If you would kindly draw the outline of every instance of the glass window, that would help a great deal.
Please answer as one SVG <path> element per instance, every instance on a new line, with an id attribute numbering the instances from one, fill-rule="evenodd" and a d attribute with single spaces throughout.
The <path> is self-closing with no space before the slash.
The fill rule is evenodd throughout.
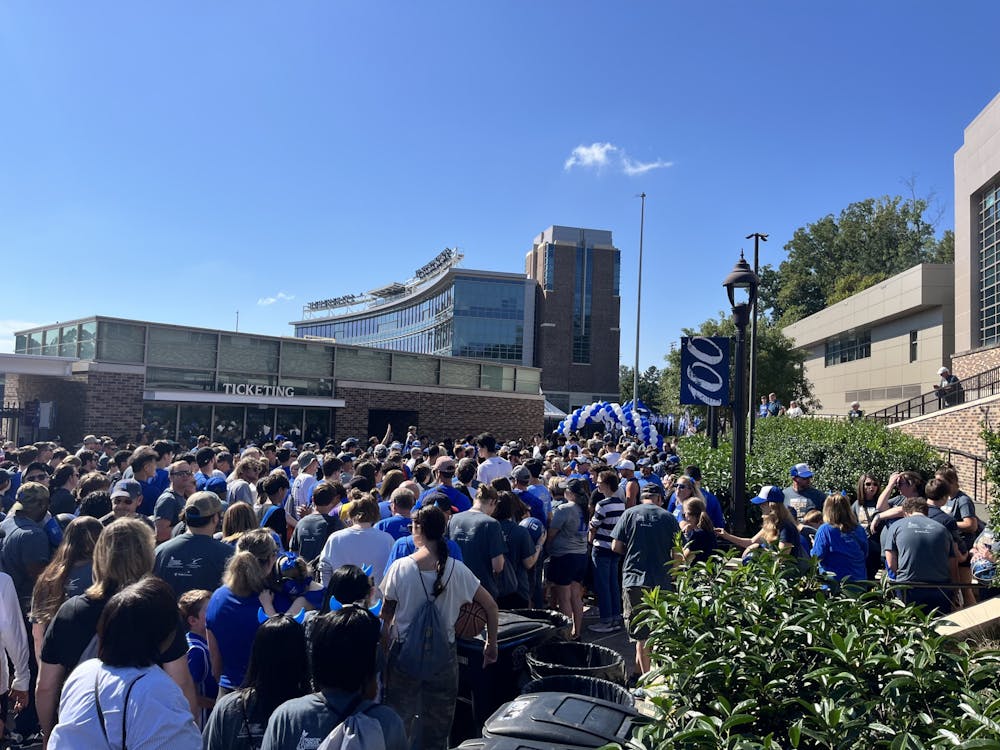
<path id="1" fill-rule="evenodd" d="M 28 343 L 28 336 L 22 334 L 15 337 L 15 353 L 19 353 L 22 354 L 27 353 Z"/>
<path id="2" fill-rule="evenodd" d="M 41 354 L 43 332 L 33 332 L 28 334 L 27 353 L 32 354 Z"/>
<path id="3" fill-rule="evenodd" d="M 167 403 L 145 402 L 143 406 L 143 431 L 149 434 L 151 440 L 164 439 L 173 441 L 176 437 L 178 403 Z"/>
<path id="4" fill-rule="evenodd" d="M 987 346 L 1000 342 L 1000 300 L 997 268 L 1000 255 L 1000 215 L 996 209 L 1000 192 L 1000 183 L 985 190 L 979 200 L 978 233 L 979 267 L 980 345 Z"/>
<path id="5" fill-rule="evenodd" d="M 234 393 L 236 385 L 243 384 L 248 384 L 254 386 L 273 386 L 277 385 L 277 377 L 272 375 L 253 374 L 234 372 L 218 372 L 217 386 L 215 390 L 225 393 Z M 226 388 L 226 385 L 231 385 L 235 388 Z"/>
<path id="6" fill-rule="evenodd" d="M 97 359 L 106 361 L 132 363 L 140 363 L 144 362 L 145 338 L 145 326 L 116 322 L 100 321 L 98 325 L 97 338 Z"/>
<path id="7" fill-rule="evenodd" d="M 303 416 L 303 410 L 300 408 L 278 408 L 276 414 L 276 433 L 281 435 L 297 444 L 302 442 Z"/>
<path id="8" fill-rule="evenodd" d="M 593 249 L 582 247 L 576 247 L 576 260 L 574 273 L 573 332 L 572 363 L 577 364 L 589 364 L 591 359 L 591 310 Z"/>
<path id="9" fill-rule="evenodd" d="M 480 368 L 478 364 L 454 361 L 440 360 L 440 384 L 444 386 L 474 389 L 480 389 Z"/>
<path id="10" fill-rule="evenodd" d="M 279 341 L 236 335 L 221 335 L 219 345 L 219 369 L 232 370 L 238 372 L 278 373 L 279 348 Z"/>
<path id="11" fill-rule="evenodd" d="M 55 328 L 44 331 L 43 336 L 42 354 L 50 356 L 58 356 L 59 352 L 59 329 Z"/>
<path id="12" fill-rule="evenodd" d="M 544 286 L 544 291 L 554 291 L 555 287 L 555 247 L 551 244 L 547 244 L 544 253 L 544 266 L 543 270 Z"/>
<path id="13" fill-rule="evenodd" d="M 59 348 L 59 355 L 66 357 L 77 357 L 77 325 L 62 327 Z"/>
<path id="14" fill-rule="evenodd" d="M 483 389 L 496 390 L 503 390 L 503 366 L 489 365 L 483 364 L 481 374 L 481 386 Z"/>
<path id="15" fill-rule="evenodd" d="M 540 372 L 537 370 L 531 370 L 523 368 L 517 368 L 516 373 L 516 392 L 523 393 L 537 394 L 540 390 Z"/>
<path id="16" fill-rule="evenodd" d="M 869 331 L 845 334 L 837 338 L 825 341 L 825 367 L 871 357 L 871 332 Z"/>
<path id="17" fill-rule="evenodd" d="M 328 377 L 333 374 L 333 357 L 334 347 L 322 344 L 302 344 L 290 342 L 282 342 L 281 355 L 281 374 L 286 375 Z"/>
<path id="18" fill-rule="evenodd" d="M 88 322 L 80 325 L 79 330 L 79 351 L 78 356 L 82 359 L 93 359 L 96 353 L 95 346 L 97 325 L 96 322 Z"/>
<path id="19" fill-rule="evenodd" d="M 333 393 L 333 378 L 299 378 L 282 376 L 279 381 L 279 386 L 283 388 L 293 388 L 295 393 L 287 395 L 302 396 L 332 397 Z"/>
<path id="20" fill-rule="evenodd" d="M 916 361 L 918 354 L 918 331 L 910 331 L 909 340 L 909 360 L 911 363 Z"/>
<path id="21" fill-rule="evenodd" d="M 334 427 L 334 410 L 325 408 L 304 408 L 305 423 L 304 441 L 317 443 L 321 445 L 332 436 Z"/>
<path id="22" fill-rule="evenodd" d="M 235 405 L 217 405 L 215 408 L 212 438 L 234 448 L 242 439 L 244 432 L 244 407 Z"/>
<path id="23" fill-rule="evenodd" d="M 336 379 L 341 380 L 353 380 L 389 382 L 390 378 L 390 352 L 376 350 L 339 348 L 336 357 Z"/>
<path id="24" fill-rule="evenodd" d="M 207 371 L 184 370 L 159 367 L 146 367 L 146 387 L 151 388 L 174 390 L 215 391 L 215 382 L 214 373 Z"/>
<path id="25" fill-rule="evenodd" d="M 148 335 L 148 351 L 147 363 L 180 366 L 189 368 L 212 369 L 216 368 L 216 354 L 218 335 L 211 333 L 151 326 Z"/>
<path id="26" fill-rule="evenodd" d="M 179 409 L 178 442 L 185 447 L 191 447 L 195 445 L 199 436 L 203 435 L 207 436 L 211 434 L 212 420 L 212 405 L 196 404 L 182 404 Z"/>
<path id="27" fill-rule="evenodd" d="M 620 296 L 621 266 L 621 255 L 620 250 L 615 250 L 613 254 L 613 292 L 615 296 Z"/>
<path id="28" fill-rule="evenodd" d="M 425 385 L 435 385 L 438 381 L 438 360 L 433 358 L 413 356 L 402 354 L 392 354 L 392 382 Z"/>
<path id="29" fill-rule="evenodd" d="M 269 441 L 276 434 L 273 430 L 275 415 L 275 409 L 271 407 L 251 407 L 246 408 L 246 440 L 259 443 Z"/>

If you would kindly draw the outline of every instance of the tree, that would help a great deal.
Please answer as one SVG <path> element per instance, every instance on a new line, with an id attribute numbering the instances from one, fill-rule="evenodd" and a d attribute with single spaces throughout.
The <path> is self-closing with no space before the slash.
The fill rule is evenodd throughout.
<path id="1" fill-rule="evenodd" d="M 776 393 L 786 406 L 791 399 L 799 401 L 805 409 L 820 408 L 820 404 L 813 399 L 812 386 L 805 376 L 804 369 L 805 351 L 793 349 L 793 342 L 783 334 L 779 326 L 765 316 L 758 320 L 757 394 L 750 394 L 750 404 L 755 405 L 760 394 Z M 693 413 L 704 414 L 705 408 L 683 406 L 679 405 L 681 373 L 681 351 L 675 348 L 664 357 L 668 365 L 662 370 L 660 382 L 660 402 L 665 412 L 678 413 L 690 408 Z M 736 329 L 731 317 L 720 312 L 718 319 L 711 319 L 702 323 L 697 329 L 682 328 L 682 336 L 736 336 Z M 735 355 L 731 369 L 731 389 L 735 376 Z M 748 331 L 748 357 L 750 348 Z"/>
<path id="2" fill-rule="evenodd" d="M 660 408 L 661 394 L 660 390 L 661 372 L 657 367 L 651 366 L 639 373 L 639 398 L 651 411 L 659 413 Z M 619 369 L 620 377 L 620 404 L 632 399 L 634 383 L 634 369 L 622 364 Z"/>
<path id="3" fill-rule="evenodd" d="M 927 262 L 952 262 L 954 251 L 954 236 L 946 231 L 939 241 L 934 235 L 935 222 L 925 218 L 929 203 L 928 199 L 883 196 L 852 203 L 836 218 L 831 214 L 796 230 L 784 249 L 789 255 L 776 270 L 768 264 L 761 269 L 760 307 L 783 325 L 788 325 L 917 264 Z"/>

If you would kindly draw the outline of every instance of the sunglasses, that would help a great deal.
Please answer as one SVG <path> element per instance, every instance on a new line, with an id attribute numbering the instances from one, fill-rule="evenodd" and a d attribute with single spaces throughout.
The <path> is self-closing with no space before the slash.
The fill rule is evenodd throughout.
<path id="1" fill-rule="evenodd" d="M 688 484 L 678 484 L 675 486 L 679 489 L 692 489 L 692 485 Z"/>
<path id="2" fill-rule="evenodd" d="M 870 487 L 877 487 L 879 486 L 877 482 L 866 481 L 863 486 Z"/>

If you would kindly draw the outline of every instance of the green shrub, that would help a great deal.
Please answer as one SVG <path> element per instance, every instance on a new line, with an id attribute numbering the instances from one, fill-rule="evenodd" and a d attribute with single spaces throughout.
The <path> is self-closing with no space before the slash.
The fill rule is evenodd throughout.
<path id="1" fill-rule="evenodd" d="M 985 504 L 988 512 L 988 516 L 991 524 L 993 519 L 1000 518 L 1000 434 L 991 430 L 984 424 L 981 435 L 986 447 L 986 454 L 987 458 L 985 469 L 987 486 L 989 491 L 987 499 Z"/>
<path id="2" fill-rule="evenodd" d="M 653 626 L 650 640 L 653 668 L 649 682 L 656 719 L 635 731 L 630 747 L 647 749 L 700 748 L 891 748 L 1000 747 L 1000 694 L 997 680 L 1000 652 L 978 651 L 936 635 L 927 617 L 914 607 L 904 607 L 887 592 L 877 589 L 858 598 L 823 591 L 813 569 L 802 571 L 795 563 L 775 555 L 762 555 L 751 563 L 730 569 L 717 560 L 678 572 L 675 591 L 651 591 L 643 617 Z"/>
<path id="3" fill-rule="evenodd" d="M 853 494 L 861 473 L 872 472 L 884 483 L 892 472 L 915 469 L 929 478 L 942 462 L 940 455 L 926 443 L 897 430 L 890 430 L 878 423 L 866 420 L 851 422 L 804 418 L 770 418 L 759 421 L 755 431 L 754 450 L 747 458 L 747 493 L 754 494 L 765 484 L 790 485 L 789 469 L 798 462 L 808 463 L 815 473 L 813 486 L 823 491 L 846 491 Z M 731 443 L 722 441 L 714 452 L 707 438 L 697 436 L 680 439 L 679 448 L 682 464 L 694 463 L 700 466 L 705 484 L 711 490 L 728 494 L 731 481 Z"/>

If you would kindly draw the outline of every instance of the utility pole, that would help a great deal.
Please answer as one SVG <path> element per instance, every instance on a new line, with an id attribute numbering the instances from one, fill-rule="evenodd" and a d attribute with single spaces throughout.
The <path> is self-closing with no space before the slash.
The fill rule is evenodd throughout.
<path id="1" fill-rule="evenodd" d="M 643 247 L 644 219 L 644 207 L 646 195 L 644 192 L 639 195 L 641 202 L 640 236 L 639 247 L 637 297 L 636 328 L 635 358 L 634 367 L 633 390 L 633 411 L 638 404 L 639 386 L 639 360 L 640 338 L 641 303 L 642 275 Z"/>
<path id="2" fill-rule="evenodd" d="M 749 392 L 748 396 L 749 412 L 749 451 L 752 452 L 757 408 L 756 401 L 757 396 L 756 385 L 758 346 L 757 327 L 759 293 L 754 302 L 752 310 L 751 335 L 751 350 L 749 368 Z M 754 257 L 753 272 L 759 279 L 759 242 L 768 240 L 768 234 L 756 232 L 747 236 L 746 239 L 754 238 Z"/>

